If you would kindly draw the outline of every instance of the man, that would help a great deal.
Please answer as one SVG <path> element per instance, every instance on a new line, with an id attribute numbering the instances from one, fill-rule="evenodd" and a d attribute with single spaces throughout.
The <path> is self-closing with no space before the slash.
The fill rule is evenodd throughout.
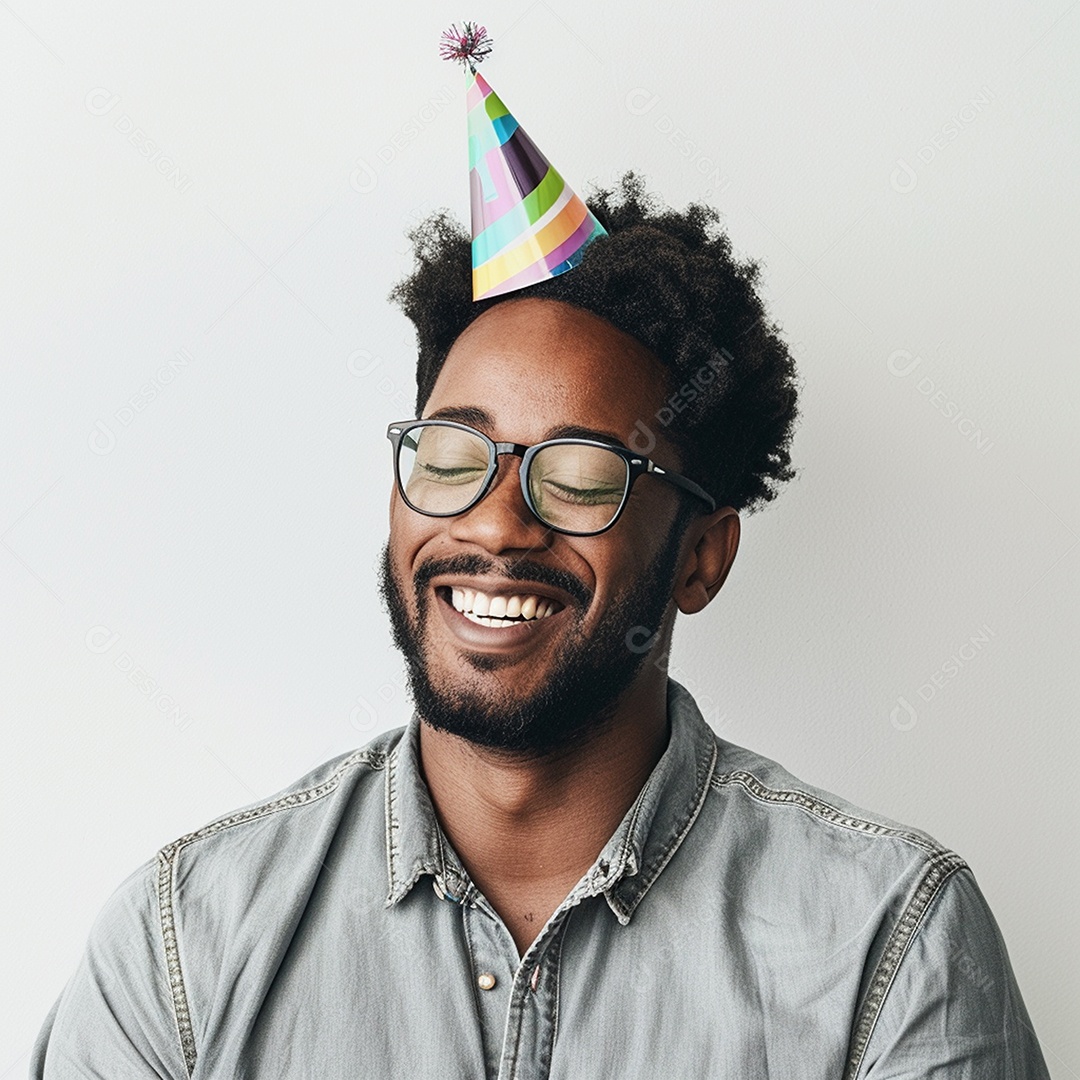
<path id="1" fill-rule="evenodd" d="M 791 472 L 788 450 L 795 416 L 795 366 L 755 293 L 755 266 L 737 262 L 709 210 L 657 211 L 632 175 L 591 204 L 606 229 L 572 272 L 475 305 L 470 297 L 469 237 L 439 216 L 416 233 L 418 268 L 394 293 L 419 331 L 418 418 L 389 425 L 396 475 L 381 579 L 396 642 L 406 657 L 416 712 L 408 725 L 316 770 L 279 795 L 178 839 L 123 884 L 97 922 L 83 962 L 46 1022 L 33 1056 L 33 1076 L 315 1078 L 848 1077 L 1046 1078 L 1047 1072 L 994 920 L 965 862 L 927 835 L 803 783 L 770 760 L 720 739 L 665 670 L 676 613 L 698 613 L 719 593 L 739 547 L 739 513 L 768 501 Z"/>

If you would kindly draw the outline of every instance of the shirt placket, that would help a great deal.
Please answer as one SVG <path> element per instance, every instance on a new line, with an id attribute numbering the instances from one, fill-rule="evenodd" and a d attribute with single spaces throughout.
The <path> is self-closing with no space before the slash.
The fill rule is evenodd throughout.
<path id="1" fill-rule="evenodd" d="M 523 957 L 519 958 L 516 945 L 503 920 L 465 875 L 448 866 L 444 874 L 434 880 L 435 893 L 461 907 L 463 931 L 471 964 L 472 991 L 480 1024 L 486 1076 L 489 1080 L 544 1080 L 549 1075 L 557 1020 L 560 955 L 563 936 L 572 908 L 565 905 L 555 914 Z"/>

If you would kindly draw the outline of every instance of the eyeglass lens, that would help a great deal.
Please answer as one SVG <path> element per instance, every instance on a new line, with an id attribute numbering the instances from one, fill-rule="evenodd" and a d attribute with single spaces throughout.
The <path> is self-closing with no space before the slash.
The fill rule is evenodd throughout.
<path id="1" fill-rule="evenodd" d="M 527 481 L 529 493 L 539 517 L 548 525 L 574 532 L 598 532 L 610 525 L 624 498 L 629 471 L 625 461 L 616 453 L 600 447 L 561 442 L 541 449 L 532 458 Z M 407 501 L 418 511 L 436 514 L 453 514 L 463 511 L 477 495 L 487 475 L 490 461 L 488 445 L 476 434 L 457 428 L 430 425 L 411 428 L 400 441 L 398 468 Z"/>

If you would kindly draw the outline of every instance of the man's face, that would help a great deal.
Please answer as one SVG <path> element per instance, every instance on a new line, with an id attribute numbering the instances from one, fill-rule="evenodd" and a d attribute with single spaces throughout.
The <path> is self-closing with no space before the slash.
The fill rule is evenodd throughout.
<path id="1" fill-rule="evenodd" d="M 390 507 L 390 537 L 384 553 L 381 583 L 397 644 L 407 659 L 411 691 L 420 715 L 433 726 L 490 747 L 538 755 L 581 742 L 609 717 L 619 699 L 642 673 L 641 626 L 655 632 L 668 614 L 680 537 L 671 535 L 680 496 L 668 485 L 649 476 L 639 478 L 617 523 L 604 534 L 582 537 L 554 533 L 534 517 L 524 502 L 518 474 L 521 458 L 505 454 L 486 497 L 465 513 L 449 518 L 425 517 L 405 505 L 395 487 Z M 664 368 L 643 346 L 595 315 L 551 300 L 520 299 L 495 305 L 469 326 L 453 345 L 427 404 L 424 417 L 456 420 L 482 430 L 494 440 L 528 445 L 566 434 L 627 443 L 639 422 L 654 416 L 665 398 Z M 493 601 L 519 620 L 510 626 L 484 626 L 474 609 L 489 610 Z M 671 447 L 661 441 L 652 453 L 660 463 L 676 470 L 680 465 Z"/>

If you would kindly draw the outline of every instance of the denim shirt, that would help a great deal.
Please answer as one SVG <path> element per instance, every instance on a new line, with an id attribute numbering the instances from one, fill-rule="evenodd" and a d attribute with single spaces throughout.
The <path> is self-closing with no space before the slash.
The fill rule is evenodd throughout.
<path id="1" fill-rule="evenodd" d="M 318 768 L 271 800 L 237 811 L 169 844 L 121 885 L 95 922 L 83 960 L 44 1023 L 32 1054 L 31 1077 L 198 1080 L 356 1080 L 671 1078 L 922 1078 L 1034 1080 L 1048 1075 L 997 926 L 966 863 L 926 835 L 801 782 L 770 759 L 716 737 L 684 687 L 668 682 L 669 745 L 598 858 L 542 928 L 524 956 L 441 832 L 419 766 L 418 719 Z"/>

